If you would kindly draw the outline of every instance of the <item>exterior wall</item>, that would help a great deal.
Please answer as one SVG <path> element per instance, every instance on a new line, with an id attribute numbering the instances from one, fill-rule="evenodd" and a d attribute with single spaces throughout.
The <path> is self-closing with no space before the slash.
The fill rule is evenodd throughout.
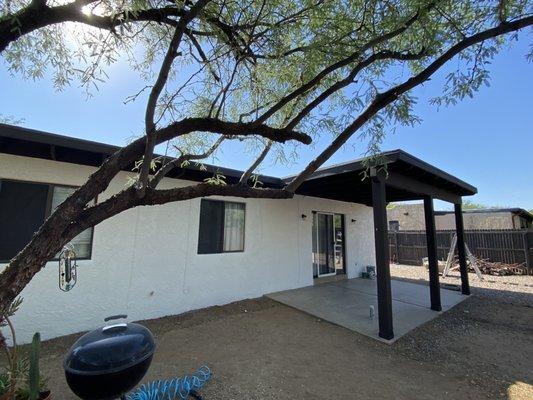
<path id="1" fill-rule="evenodd" d="M 13 319 L 20 343 L 29 342 L 34 331 L 40 331 L 44 339 L 91 329 L 101 325 L 104 317 L 125 312 L 131 321 L 177 314 L 204 307 L 224 304 L 241 299 L 258 297 L 270 292 L 312 285 L 311 238 L 312 210 L 345 213 L 346 239 L 346 264 L 348 277 L 357 277 L 364 266 L 375 265 L 372 208 L 361 205 L 300 196 L 287 200 L 226 198 L 246 203 L 245 252 L 233 253 L 197 255 L 200 199 L 157 206 L 134 208 L 95 226 L 91 260 L 78 260 L 78 283 L 72 291 L 64 293 L 58 289 L 58 262 L 50 262 L 29 284 L 22 293 L 23 305 Z M 81 185 L 95 168 L 39 159 L 0 154 L 0 178 L 70 185 Z M 125 186 L 128 180 L 128 173 L 123 172 L 97 200 L 102 201 Z M 166 178 L 161 184 L 165 188 L 188 185 L 190 182 Z M 301 214 L 307 214 L 306 220 L 302 219 Z"/>
<path id="2" fill-rule="evenodd" d="M 425 230 L 425 220 L 423 204 L 400 204 L 396 203 L 390 205 L 387 209 L 387 217 L 388 221 L 398 221 L 400 230 Z"/>
<path id="3" fill-rule="evenodd" d="M 513 222 L 513 214 L 509 212 L 503 212 L 473 213 L 463 212 L 464 229 L 468 230 L 485 229 L 490 229 L 494 230 L 503 229 L 514 229 Z M 450 214 L 438 215 L 435 217 L 437 229 L 446 230 L 451 229 L 455 229 L 455 217 L 453 213 L 448 213 Z M 518 229 L 520 225 L 518 223 L 517 228 Z"/>
<path id="4" fill-rule="evenodd" d="M 468 230 L 485 229 L 491 229 L 495 230 L 502 229 L 520 229 L 521 225 L 521 217 L 510 212 L 501 211 L 503 212 L 474 212 L 476 213 L 463 212 L 464 229 Z M 395 204 L 389 207 L 387 211 L 388 221 L 399 221 L 399 230 L 425 230 L 425 221 L 423 203 L 417 204 Z M 453 212 L 435 216 L 436 230 L 451 230 L 455 229 L 455 217 Z"/>

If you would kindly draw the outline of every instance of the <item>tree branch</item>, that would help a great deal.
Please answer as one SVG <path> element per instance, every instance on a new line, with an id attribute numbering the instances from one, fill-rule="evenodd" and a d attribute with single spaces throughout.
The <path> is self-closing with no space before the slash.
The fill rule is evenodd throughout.
<path id="1" fill-rule="evenodd" d="M 327 76 L 333 72 L 347 66 L 358 59 L 363 53 L 369 49 L 395 37 L 406 31 L 411 26 L 426 12 L 433 7 L 434 3 L 431 4 L 416 13 L 406 21 L 398 28 L 370 40 L 357 51 L 341 60 L 329 65 L 317 74 L 309 81 L 281 99 L 256 120 L 259 123 L 265 122 L 269 118 L 291 101 L 304 94 L 319 84 Z"/>
<path id="2" fill-rule="evenodd" d="M 216 82 L 220 82 L 220 78 L 216 73 L 210 64 L 210 62 L 202 48 L 200 44 L 193 33 L 188 30 L 185 33 L 190 40 L 193 45 L 196 49 L 202 61 L 206 66 Z"/>
<path id="3" fill-rule="evenodd" d="M 489 39 L 533 25 L 533 16 L 531 16 L 510 22 L 504 22 L 493 28 L 481 32 L 466 38 L 450 48 L 418 74 L 383 93 L 377 95 L 367 108 L 348 126 L 344 129 L 320 155 L 308 164 L 306 168 L 284 188 L 288 191 L 294 193 L 301 184 L 341 147 L 347 140 L 369 120 L 381 110 L 408 91 L 426 81 L 447 62 L 466 49 L 471 46 Z"/>
<path id="4" fill-rule="evenodd" d="M 273 142 L 269 140 L 261 153 L 251 166 L 243 173 L 239 181 L 240 184 L 246 184 L 248 181 L 250 177 L 255 170 L 263 161 L 266 157 L 272 146 Z"/>
<path id="5" fill-rule="evenodd" d="M 369 66 L 376 61 L 389 59 L 402 60 L 412 60 L 419 59 L 425 55 L 425 51 L 423 50 L 418 53 L 403 53 L 391 51 L 383 51 L 373 54 L 355 66 L 345 78 L 336 82 L 324 91 L 304 107 L 286 126 L 287 128 L 292 129 L 314 109 L 333 94 L 354 82 L 355 77 L 365 68 Z"/>
<path id="6" fill-rule="evenodd" d="M 0 18 L 0 53 L 4 51 L 10 43 L 32 32 L 50 25 L 66 22 L 77 22 L 98 28 L 113 31 L 116 27 L 130 22 L 149 21 L 160 23 L 168 23 L 170 17 L 180 17 L 184 15 L 184 10 L 176 7 L 171 7 L 153 8 L 144 10 L 140 10 L 136 12 L 124 11 L 113 16 L 88 15 L 82 12 L 82 6 L 93 3 L 97 0 L 88 0 L 86 1 L 75 1 L 64 5 L 58 6 L 50 7 L 45 4 L 38 7 L 28 6 L 15 13 L 6 15 Z"/>
<path id="7" fill-rule="evenodd" d="M 213 154 L 213 153 L 222 143 L 228 137 L 220 136 L 210 148 L 205 152 L 201 154 L 185 154 L 178 157 L 168 162 L 161 167 L 156 173 L 153 177 L 150 182 L 150 188 L 155 189 L 162 179 L 174 168 L 182 166 L 183 163 L 188 161 L 205 159 L 206 158 Z"/>
<path id="8" fill-rule="evenodd" d="M 254 198 L 285 199 L 292 198 L 294 194 L 283 189 L 259 188 L 254 188 L 244 185 L 239 184 L 229 185 L 215 185 L 207 183 L 202 183 L 178 188 L 160 190 L 155 190 L 148 187 L 142 199 L 137 196 L 133 187 L 128 188 L 104 201 L 82 211 L 79 215 L 75 224 L 71 224 L 63 233 L 63 236 L 71 239 L 88 228 L 96 225 L 103 221 L 124 211 L 138 206 L 157 205 L 165 204 L 170 202 L 190 200 L 196 198 L 211 196 L 229 196 L 245 198 Z"/>
<path id="9" fill-rule="evenodd" d="M 146 135 L 120 149 L 109 157 L 103 163 L 94 173 L 90 175 L 86 183 L 80 187 L 60 205 L 57 209 L 48 219 L 51 224 L 44 224 L 36 235 L 42 232 L 45 237 L 52 235 L 51 227 L 62 227 L 70 223 L 80 211 L 84 209 L 86 205 L 107 188 L 113 178 L 121 171 L 133 165 L 141 156 L 146 146 Z M 257 135 L 278 142 L 283 143 L 289 140 L 296 140 L 305 144 L 311 144 L 311 137 L 305 134 L 291 130 L 270 127 L 264 124 L 257 126 L 253 123 L 236 123 L 223 121 L 211 118 L 188 118 L 173 123 L 157 131 L 156 140 L 156 145 L 193 132 L 209 132 L 225 136 L 250 136 Z"/>
<path id="10" fill-rule="evenodd" d="M 157 133 L 154 120 L 155 111 L 157 103 L 162 91 L 168 80 L 168 77 L 173 63 L 178 54 L 178 50 L 185 30 L 188 24 L 197 16 L 210 0 L 198 0 L 185 15 L 181 17 L 176 28 L 173 36 L 168 48 L 155 83 L 151 90 L 146 107 L 145 120 L 145 128 L 147 139 L 143 160 L 140 169 L 138 184 L 139 194 L 143 195 L 148 182 L 148 177 L 154 149 L 156 142 L 156 137 Z"/>

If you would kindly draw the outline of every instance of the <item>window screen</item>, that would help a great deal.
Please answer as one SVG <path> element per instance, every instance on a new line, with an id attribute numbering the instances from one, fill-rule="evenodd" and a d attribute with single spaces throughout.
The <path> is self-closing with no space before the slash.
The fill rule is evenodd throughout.
<path id="1" fill-rule="evenodd" d="M 48 185 L 34 184 L 4 180 L 0 182 L 0 260 L 7 261 L 13 257 L 29 242 L 33 235 L 38 229 L 46 217 L 47 203 L 49 189 Z"/>
<path id="2" fill-rule="evenodd" d="M 244 250 L 245 210 L 245 204 L 241 203 L 207 200 L 203 199 L 201 202 L 199 235 L 198 246 L 198 254 L 207 254 L 227 252 L 236 252 Z"/>
<path id="3" fill-rule="evenodd" d="M 62 203 L 76 188 L 45 184 L 4 180 L 0 180 L 0 262 L 7 262 L 12 258 L 28 243 L 44 221 L 58 205 Z M 92 228 L 83 232 L 71 241 L 75 249 L 78 258 L 91 258 Z"/>

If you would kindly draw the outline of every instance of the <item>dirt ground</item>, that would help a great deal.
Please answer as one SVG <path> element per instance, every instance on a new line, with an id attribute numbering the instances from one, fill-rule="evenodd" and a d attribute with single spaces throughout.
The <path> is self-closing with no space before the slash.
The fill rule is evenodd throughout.
<path id="1" fill-rule="evenodd" d="M 144 381 L 170 377 L 191 372 L 203 364 L 210 366 L 214 373 L 213 378 L 201 392 L 203 399 L 407 399 L 533 399 L 533 302 L 511 303 L 502 298 L 475 294 L 455 308 L 408 334 L 392 345 L 386 345 L 264 298 L 256 299 L 145 322 L 155 335 L 158 347 L 150 370 Z M 75 399 L 66 385 L 62 368 L 63 355 L 78 335 L 71 335 L 44 343 L 41 370 L 46 373 L 55 399 Z"/>

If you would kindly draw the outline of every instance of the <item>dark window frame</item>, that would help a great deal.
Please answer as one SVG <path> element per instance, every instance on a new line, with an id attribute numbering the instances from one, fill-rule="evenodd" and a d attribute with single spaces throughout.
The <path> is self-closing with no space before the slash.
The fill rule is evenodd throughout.
<path id="1" fill-rule="evenodd" d="M 68 185 L 39 181 L 29 181 L 16 179 L 6 178 L 0 178 L 0 185 L 2 181 L 11 182 L 26 184 L 44 185 L 48 186 L 47 200 L 45 207 L 45 218 L 41 224 L 51 215 L 52 202 L 53 198 L 53 187 L 60 187 L 74 189 L 78 189 L 79 186 Z M 89 253 L 87 257 L 77 257 L 76 259 L 81 261 L 92 260 L 94 238 L 94 234 L 95 226 L 87 229 L 91 229 L 91 235 L 90 242 Z M 9 258 L 8 260 L 0 259 L 0 263 L 9 263 Z M 57 261 L 60 259 L 55 257 L 48 261 Z M 97 205 L 97 197 L 92 201 Z"/>
<path id="2" fill-rule="evenodd" d="M 215 199 L 206 199 L 202 198 L 200 202 L 200 211 L 198 235 L 197 251 L 197 255 L 229 254 L 234 253 L 241 253 L 245 252 L 246 244 L 246 207 L 247 203 L 245 202 L 231 201 Z M 200 249 L 200 243 L 201 225 L 202 203 L 205 202 L 213 202 L 220 203 L 224 204 L 224 213 L 225 211 L 225 204 L 236 204 L 243 205 L 244 218 L 243 227 L 243 240 L 242 249 L 236 250 L 223 250 L 224 232 L 224 223 L 221 224 L 219 228 L 220 230 L 220 237 L 221 243 L 219 243 L 221 251 L 201 252 Z"/>

